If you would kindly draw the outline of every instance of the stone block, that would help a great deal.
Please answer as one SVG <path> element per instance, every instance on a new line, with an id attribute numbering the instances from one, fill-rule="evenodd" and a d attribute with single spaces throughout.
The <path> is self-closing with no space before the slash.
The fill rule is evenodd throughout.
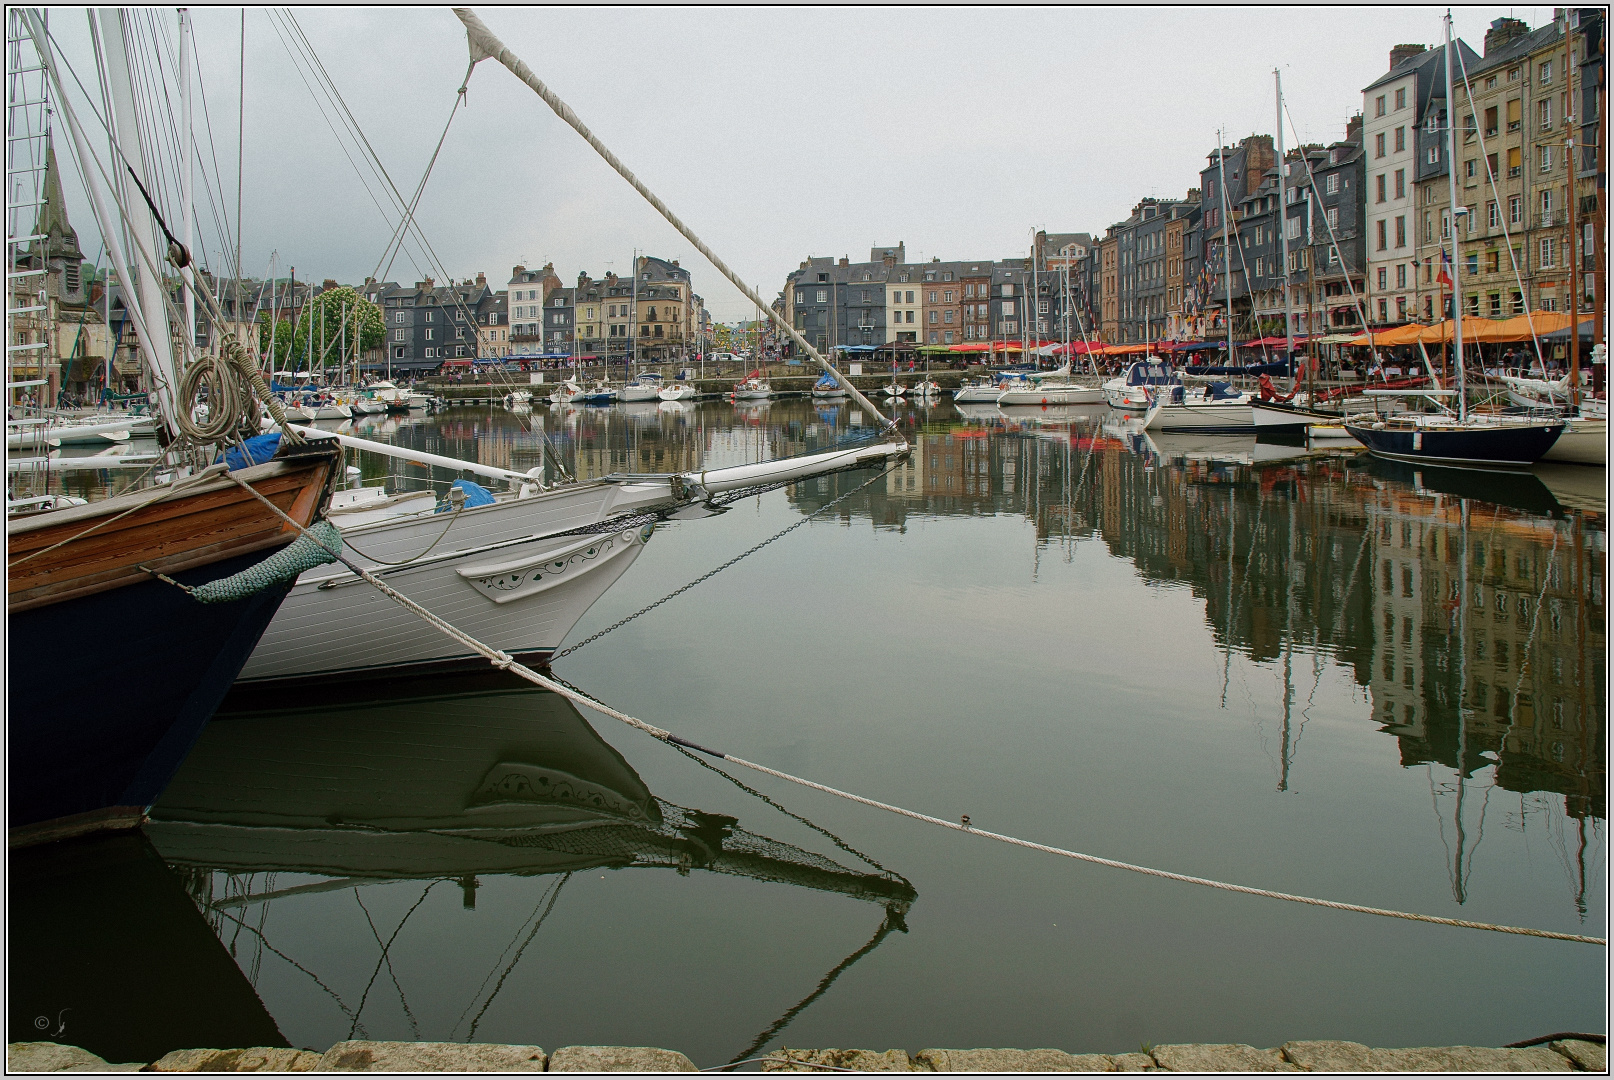
<path id="1" fill-rule="evenodd" d="M 1581 1070 L 1600 1073 L 1608 1071 L 1606 1046 L 1583 1040 L 1563 1040 L 1550 1043 L 1550 1048 L 1567 1057 Z"/>
<path id="2" fill-rule="evenodd" d="M 1147 1054 L 1139 1052 L 1108 1056 L 1113 1064 L 1113 1071 L 1158 1071 L 1159 1067 L 1154 1058 Z"/>
<path id="3" fill-rule="evenodd" d="M 1244 1072 L 1299 1071 L 1297 1066 L 1285 1059 L 1277 1049 L 1259 1049 L 1243 1044 L 1175 1044 L 1152 1047 L 1151 1055 L 1156 1063 L 1167 1071 L 1190 1072 Z"/>
<path id="4" fill-rule="evenodd" d="M 696 1072 L 696 1065 L 685 1055 L 679 1052 L 647 1047 L 587 1046 L 569 1046 L 558 1049 L 549 1057 L 548 1072 Z"/>
<path id="5" fill-rule="evenodd" d="M 900 1049 L 888 1050 L 882 1053 L 870 1050 L 829 1048 L 817 1050 L 781 1049 L 768 1056 L 789 1059 L 789 1063 L 780 1061 L 766 1061 L 762 1063 L 763 1071 L 820 1071 L 809 1066 L 820 1065 L 863 1072 L 882 1071 L 917 1071 L 908 1053 Z M 801 1062 L 806 1064 L 797 1065 L 793 1062 Z"/>
<path id="6" fill-rule="evenodd" d="M 1575 1067 L 1567 1057 L 1545 1046 L 1522 1048 L 1496 1048 L 1456 1046 L 1395 1049 L 1377 1049 L 1373 1051 L 1374 1068 L 1383 1071 L 1424 1072 L 1486 1072 L 1575 1071 Z"/>
<path id="7" fill-rule="evenodd" d="M 1334 1040 L 1291 1041 L 1278 1049 L 1284 1058 L 1304 1071 L 1335 1072 L 1374 1071 L 1373 1051 L 1364 1044 Z"/>
<path id="8" fill-rule="evenodd" d="M 147 1071 L 160 1072 L 243 1072 L 274 1071 L 299 1072 L 314 1071 L 323 1057 L 318 1052 L 279 1047 L 251 1047 L 240 1049 L 190 1049 L 173 1051 L 151 1065 Z"/>
<path id="9" fill-rule="evenodd" d="M 6 1071 L 10 1073 L 72 1071 L 95 1072 L 124 1072 L 139 1071 L 145 1067 L 145 1063 L 108 1063 L 101 1057 L 79 1047 L 47 1041 L 15 1042 L 8 1044 Z"/>
<path id="10" fill-rule="evenodd" d="M 546 1057 L 541 1047 L 525 1045 L 478 1044 L 434 1042 L 398 1042 L 353 1040 L 335 1044 L 318 1060 L 313 1071 L 464 1072 L 545 1071 Z"/>
<path id="11" fill-rule="evenodd" d="M 1058 1049 L 1000 1049 L 978 1048 L 965 1050 L 951 1049 L 924 1049 L 911 1056 L 913 1066 L 919 1069 L 940 1072 L 1100 1072 L 1114 1071 L 1114 1064 L 1108 1056 L 1095 1054 L 1077 1056 Z"/>

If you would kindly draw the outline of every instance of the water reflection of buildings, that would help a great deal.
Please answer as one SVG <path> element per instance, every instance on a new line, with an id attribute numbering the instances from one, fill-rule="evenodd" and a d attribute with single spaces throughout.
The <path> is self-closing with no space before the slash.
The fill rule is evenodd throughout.
<path id="1" fill-rule="evenodd" d="M 843 519 L 868 516 L 880 527 L 902 527 L 911 514 L 1017 514 L 1034 523 L 1039 544 L 1098 539 L 1151 582 L 1185 586 L 1205 602 L 1206 619 L 1219 646 L 1265 663 L 1304 649 L 1331 655 L 1367 690 L 1377 722 L 1398 740 L 1403 765 L 1437 763 L 1467 776 L 1494 764 L 1496 785 L 1509 791 L 1561 793 L 1570 817 L 1606 817 L 1604 746 L 1606 525 L 1599 515 L 1515 509 L 1437 490 L 1432 472 L 1402 475 L 1359 458 L 1328 457 L 1254 463 L 1246 447 L 1226 454 L 1157 455 L 1086 420 L 1059 427 L 968 421 L 918 433 L 914 458 L 876 491 L 861 493 L 837 508 Z M 809 512 L 861 481 L 831 476 L 795 486 L 790 498 Z M 1465 546 L 1467 553 L 1465 618 L 1457 619 Z"/>

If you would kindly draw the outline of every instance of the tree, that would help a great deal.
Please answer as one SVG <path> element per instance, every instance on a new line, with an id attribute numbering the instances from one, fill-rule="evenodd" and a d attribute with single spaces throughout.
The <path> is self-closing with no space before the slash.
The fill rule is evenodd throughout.
<path id="1" fill-rule="evenodd" d="M 300 368 L 311 370 L 334 368 L 382 344 L 386 332 L 380 307 L 361 297 L 352 287 L 342 286 L 321 292 L 300 314 L 292 338 L 291 348 Z"/>
<path id="2" fill-rule="evenodd" d="M 292 356 L 293 325 L 286 319 L 280 319 L 271 326 L 270 312 L 260 311 L 257 322 L 260 354 L 265 357 L 271 357 L 271 343 L 273 348 L 271 371 L 283 370 L 289 366 L 287 362 Z"/>

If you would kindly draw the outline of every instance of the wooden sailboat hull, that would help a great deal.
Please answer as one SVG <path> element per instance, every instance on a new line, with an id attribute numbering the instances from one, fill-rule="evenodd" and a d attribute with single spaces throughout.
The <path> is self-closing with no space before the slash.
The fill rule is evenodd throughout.
<path id="1" fill-rule="evenodd" d="M 215 477 L 187 487 L 177 483 L 169 499 L 144 506 L 155 494 L 152 489 L 9 523 L 9 662 L 11 666 L 8 777 L 9 840 L 15 846 L 105 829 L 135 826 L 177 769 L 268 625 L 290 585 L 277 586 L 229 603 L 203 604 L 140 568 L 154 568 L 187 585 L 199 585 L 246 569 L 296 539 L 294 529 L 226 477 Z M 309 524 L 326 503 L 337 453 L 333 445 L 238 472 L 300 524 Z M 102 643 L 89 658 L 80 649 L 89 640 Z M 97 531 L 52 548 L 102 521 Z"/>
<path id="2" fill-rule="evenodd" d="M 1577 416 L 1566 419 L 1564 431 L 1540 460 L 1551 462 L 1560 462 L 1584 465 L 1606 466 L 1608 443 L 1607 419 L 1596 419 Z"/>
<path id="3" fill-rule="evenodd" d="M 1489 467 L 1525 467 L 1540 459 L 1555 443 L 1564 427 L 1562 420 L 1539 424 L 1505 424 L 1445 428 L 1376 424 L 1346 423 L 1346 430 L 1374 455 L 1400 460 Z"/>

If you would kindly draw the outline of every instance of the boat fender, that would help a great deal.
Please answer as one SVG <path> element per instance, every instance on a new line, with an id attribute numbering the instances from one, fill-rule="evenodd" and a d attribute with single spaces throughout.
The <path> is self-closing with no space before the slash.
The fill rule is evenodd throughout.
<path id="1" fill-rule="evenodd" d="M 194 587 L 185 585 L 147 567 L 140 567 L 162 580 L 184 590 L 199 602 L 209 604 L 231 602 L 246 598 L 295 578 L 308 569 L 337 561 L 333 552 L 340 552 L 342 545 L 341 531 L 328 521 L 321 520 L 313 524 L 290 545 L 256 564 L 234 574 Z"/>

